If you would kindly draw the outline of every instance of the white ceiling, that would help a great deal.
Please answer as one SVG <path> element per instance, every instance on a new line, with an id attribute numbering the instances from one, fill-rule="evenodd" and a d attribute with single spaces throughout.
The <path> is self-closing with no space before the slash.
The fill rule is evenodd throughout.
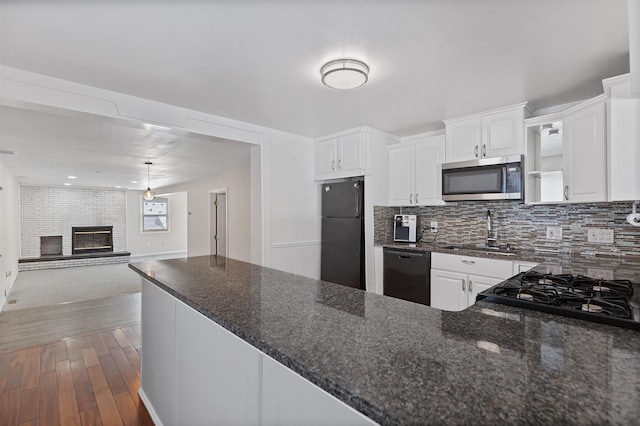
<path id="1" fill-rule="evenodd" d="M 149 168 L 149 178 L 152 189 L 199 179 L 250 165 L 250 145 L 242 143 L 193 134 L 134 121 L 109 119 L 80 113 L 48 108 L 40 110 L 25 109 L 2 105 L 0 109 L 0 149 L 15 152 L 15 155 L 1 154 L 0 159 L 7 169 L 12 172 L 20 184 L 62 186 L 67 183 L 74 187 L 97 187 L 137 189 L 146 189 L 148 182 L 146 161 L 154 162 Z"/>
<path id="2" fill-rule="evenodd" d="M 366 124 L 402 136 L 443 128 L 441 120 L 525 101 L 537 109 L 580 100 L 602 93 L 601 79 L 629 72 L 627 0 L 451 0 L 413 1 L 391 0 L 313 1 L 309 0 L 163 1 L 2 1 L 0 57 L 2 64 L 110 90 L 121 92 L 312 137 Z M 354 91 L 335 91 L 320 84 L 319 70 L 323 63 L 343 56 L 363 60 L 371 67 L 369 83 Z M 134 143 L 122 145 L 122 155 L 139 161 Z M 87 141 L 68 139 L 73 146 Z M 0 158 L 3 163 L 11 162 L 5 154 Z"/>

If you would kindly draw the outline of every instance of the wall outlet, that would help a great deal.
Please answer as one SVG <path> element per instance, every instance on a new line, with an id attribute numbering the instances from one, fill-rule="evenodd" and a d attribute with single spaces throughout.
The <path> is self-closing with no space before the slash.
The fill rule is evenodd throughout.
<path id="1" fill-rule="evenodd" d="M 588 242 L 595 243 L 602 243 L 613 244 L 614 240 L 614 234 L 613 229 L 605 228 L 588 228 L 587 235 Z"/>
<path id="2" fill-rule="evenodd" d="M 553 227 L 549 226 L 548 228 L 547 226 L 547 239 L 550 240 L 562 240 L 562 227 Z"/>
<path id="3" fill-rule="evenodd" d="M 438 232 L 438 222 L 436 221 L 431 221 L 430 225 L 430 229 L 432 233 L 434 233 Z"/>

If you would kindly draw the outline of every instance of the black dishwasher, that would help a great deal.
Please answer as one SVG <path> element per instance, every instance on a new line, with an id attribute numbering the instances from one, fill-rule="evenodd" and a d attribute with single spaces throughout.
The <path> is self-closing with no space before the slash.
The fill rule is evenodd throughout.
<path id="1" fill-rule="evenodd" d="M 383 252 L 384 272 L 383 280 L 384 294 L 385 295 L 423 304 L 430 306 L 430 269 L 431 265 L 430 252 L 414 251 L 399 249 L 384 248 Z"/>

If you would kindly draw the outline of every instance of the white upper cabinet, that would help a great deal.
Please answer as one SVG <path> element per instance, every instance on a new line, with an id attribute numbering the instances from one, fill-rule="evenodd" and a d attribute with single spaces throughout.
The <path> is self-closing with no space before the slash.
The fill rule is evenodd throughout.
<path id="1" fill-rule="evenodd" d="M 447 162 L 465 161 L 474 159 L 523 154 L 524 150 L 524 141 L 523 120 L 530 115 L 527 103 L 520 104 L 469 116 L 452 119 L 444 121 L 446 128 L 446 154 Z"/>
<path id="2" fill-rule="evenodd" d="M 321 138 L 316 141 L 316 179 L 324 179 L 357 176 L 367 173 L 368 163 L 366 154 L 368 145 L 368 134 L 358 129 Z"/>
<path id="3" fill-rule="evenodd" d="M 631 92 L 631 79 L 629 73 L 621 76 L 614 77 L 603 81 L 605 91 L 609 97 L 607 115 L 608 153 L 608 201 L 627 201 L 640 200 L 640 142 L 640 98 L 633 96 Z"/>
<path id="4" fill-rule="evenodd" d="M 449 162 L 463 161 L 478 158 L 480 158 L 481 134 L 481 118 L 473 118 L 458 122 L 454 122 L 450 124 L 446 123 L 446 157 Z"/>
<path id="5" fill-rule="evenodd" d="M 593 103 L 574 110 L 566 114 L 563 121 L 564 133 L 563 145 L 564 149 L 563 161 L 564 165 L 564 196 L 566 201 L 573 202 L 591 202 L 606 201 L 606 145 L 605 122 L 605 107 L 604 98 Z"/>
<path id="6" fill-rule="evenodd" d="M 523 122 L 524 118 L 524 108 L 518 108 L 512 110 L 486 115 L 482 117 L 482 157 L 493 157 L 506 156 L 514 154 L 524 154 Z"/>
<path id="7" fill-rule="evenodd" d="M 319 174 L 325 174 L 334 172 L 336 169 L 337 147 L 337 139 L 335 138 L 319 141 L 316 143 L 316 172 Z"/>
<path id="8" fill-rule="evenodd" d="M 443 204 L 441 197 L 441 165 L 444 161 L 445 155 L 445 147 L 444 136 L 431 136 L 417 139 L 389 147 L 389 205 L 396 206 L 429 205 Z"/>
<path id="9" fill-rule="evenodd" d="M 605 96 L 601 95 L 571 108 L 563 112 L 532 118 L 525 121 L 526 145 L 526 186 L 525 191 L 527 203 L 563 203 L 602 202 L 607 200 L 607 187 L 606 160 L 607 156 L 605 118 Z"/>
<path id="10" fill-rule="evenodd" d="M 415 191 L 415 149 L 414 145 L 394 146 L 389 148 L 389 205 L 394 206 L 407 206 L 413 204 L 413 195 Z"/>

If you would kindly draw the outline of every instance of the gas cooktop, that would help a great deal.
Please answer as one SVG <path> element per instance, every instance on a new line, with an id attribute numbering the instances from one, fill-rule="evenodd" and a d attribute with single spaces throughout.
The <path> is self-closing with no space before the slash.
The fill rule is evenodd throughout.
<path id="1" fill-rule="evenodd" d="M 579 275 L 575 276 L 567 274 L 547 274 L 532 271 L 521 273 L 493 287 L 478 294 L 477 300 L 481 300 L 537 310 L 549 313 L 633 329 L 640 330 L 640 285 L 626 280 L 601 280 Z"/>

